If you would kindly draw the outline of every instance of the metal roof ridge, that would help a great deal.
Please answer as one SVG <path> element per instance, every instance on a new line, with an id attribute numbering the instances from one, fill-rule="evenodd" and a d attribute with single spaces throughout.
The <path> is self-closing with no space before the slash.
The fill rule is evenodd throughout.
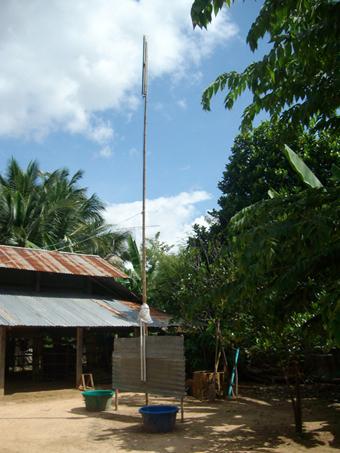
<path id="1" fill-rule="evenodd" d="M 49 250 L 38 248 L 33 248 L 10 245 L 0 244 L 0 267 L 41 272 L 49 272 L 79 275 L 84 275 L 96 277 L 127 278 L 126 273 L 118 267 L 99 255 L 53 250 Z"/>
<path id="2" fill-rule="evenodd" d="M 10 245 L 4 244 L 0 244 L 0 247 L 2 247 L 20 249 L 32 251 L 45 252 L 51 253 L 52 252 L 63 254 L 68 254 L 86 256 L 97 257 L 106 261 L 105 259 L 100 256 L 96 254 L 90 254 L 79 252 L 72 252 L 55 250 L 51 250 L 40 248 L 34 248 L 19 246 Z M 109 264 L 112 266 L 110 263 Z"/>

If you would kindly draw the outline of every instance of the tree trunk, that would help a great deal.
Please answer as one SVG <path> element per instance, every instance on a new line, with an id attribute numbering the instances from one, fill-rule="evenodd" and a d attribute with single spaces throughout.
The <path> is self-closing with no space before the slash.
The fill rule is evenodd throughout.
<path id="1" fill-rule="evenodd" d="M 295 401 L 294 399 L 292 400 L 293 404 L 294 415 L 295 423 L 295 429 L 296 433 L 301 434 L 302 434 L 303 430 L 302 413 L 302 403 L 301 396 L 300 377 L 298 373 L 295 378 Z"/>
<path id="2" fill-rule="evenodd" d="M 215 348 L 214 369 L 213 376 L 211 384 L 209 386 L 209 391 L 208 389 L 209 396 L 208 400 L 212 401 L 216 399 L 217 394 L 220 394 L 220 389 L 217 385 L 217 376 L 219 365 L 221 355 L 220 344 L 219 345 L 220 339 L 220 320 L 218 319 L 215 324 Z"/>
<path id="3" fill-rule="evenodd" d="M 289 370 L 286 371 L 286 380 L 288 387 L 294 415 L 295 429 L 296 434 L 303 434 L 302 407 L 301 388 L 300 375 L 299 364 L 295 362 L 294 367 L 294 385 L 292 390 L 289 380 Z"/>

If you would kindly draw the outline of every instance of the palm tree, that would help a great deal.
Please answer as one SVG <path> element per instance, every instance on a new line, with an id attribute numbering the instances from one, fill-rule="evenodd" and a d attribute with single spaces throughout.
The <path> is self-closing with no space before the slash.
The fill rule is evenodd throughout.
<path id="1" fill-rule="evenodd" d="M 37 163 L 33 162 L 28 165 L 26 172 L 23 172 L 15 160 L 13 158 L 9 163 L 5 177 L 0 175 L 0 235 L 1 243 L 26 246 L 35 245 L 30 243 L 30 238 L 36 238 L 39 228 L 41 208 L 37 191 L 39 175 L 39 169 Z"/>
<path id="2" fill-rule="evenodd" d="M 25 170 L 21 169 L 16 160 L 12 158 L 4 175 L 0 175 L 0 243 L 10 245 L 99 254 L 104 256 L 124 253 L 126 246 L 127 232 L 115 232 L 111 226 L 106 224 L 102 215 L 105 206 L 95 194 L 88 196 L 87 189 L 77 185 L 84 174 L 80 170 L 71 177 L 67 169 L 59 169 L 51 173 L 44 172 L 40 170 L 37 162 L 31 162 Z"/>
<path id="3" fill-rule="evenodd" d="M 142 254 L 137 245 L 135 240 L 129 235 L 127 242 L 127 247 L 126 251 L 122 256 L 125 262 L 125 271 L 129 277 L 129 279 L 123 283 L 135 294 L 142 294 Z M 155 290 L 154 286 L 154 282 L 159 266 L 161 256 L 167 253 L 172 248 L 165 243 L 160 241 L 160 232 L 158 232 L 153 239 L 147 239 L 146 256 L 146 275 L 148 291 L 148 299 L 152 299 L 153 291 Z"/>
<path id="4" fill-rule="evenodd" d="M 124 256 L 125 266 L 125 271 L 129 277 L 129 278 L 126 284 L 130 290 L 136 294 L 142 294 L 142 257 L 139 249 L 137 245 L 135 240 L 130 235 L 127 242 L 127 248 L 126 252 Z"/>

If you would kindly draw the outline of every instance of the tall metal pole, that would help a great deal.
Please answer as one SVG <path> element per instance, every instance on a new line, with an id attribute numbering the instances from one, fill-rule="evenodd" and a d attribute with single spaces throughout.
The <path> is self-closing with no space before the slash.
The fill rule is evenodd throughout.
<path id="1" fill-rule="evenodd" d="M 143 184 L 142 207 L 142 298 L 143 304 L 147 304 L 147 290 L 146 267 L 146 156 L 147 120 L 147 105 L 148 83 L 148 54 L 147 41 L 145 36 L 143 36 L 143 60 L 142 83 L 142 95 L 144 99 L 144 119 L 143 142 Z M 140 323 L 141 345 L 141 380 L 145 382 L 146 380 L 146 349 L 145 336 L 147 333 L 146 325 L 141 319 Z M 146 398 L 147 400 L 147 393 Z"/>
<path id="2" fill-rule="evenodd" d="M 146 269 L 146 150 L 147 128 L 147 115 L 148 73 L 148 52 L 147 41 L 145 36 L 143 36 L 143 62 L 142 85 L 142 95 L 144 99 L 144 120 L 143 143 L 143 181 L 142 214 L 142 291 L 143 303 L 146 304 L 147 302 L 147 292 Z"/>

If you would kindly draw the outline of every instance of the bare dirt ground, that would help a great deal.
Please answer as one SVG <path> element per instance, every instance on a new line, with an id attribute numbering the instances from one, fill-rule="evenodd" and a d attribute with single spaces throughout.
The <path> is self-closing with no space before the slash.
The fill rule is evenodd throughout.
<path id="1" fill-rule="evenodd" d="M 185 423 L 177 422 L 175 432 L 167 434 L 148 434 L 143 432 L 138 407 L 144 404 L 143 395 L 121 394 L 119 412 L 90 413 L 85 410 L 81 395 L 78 391 L 68 390 L 17 394 L 4 397 L 0 402 L 0 453 L 53 453 L 94 452 L 99 453 L 114 452 L 149 453 L 226 452 L 331 452 L 340 451 L 340 404 L 338 399 L 325 399 L 307 398 L 304 402 L 305 435 L 300 438 L 295 435 L 292 423 L 292 413 L 290 405 L 284 398 L 271 393 L 269 389 L 256 387 L 248 388 L 241 388 L 242 395 L 238 400 L 209 403 L 187 398 L 185 405 Z M 152 396 L 150 403 L 159 404 L 160 399 Z M 174 403 L 173 399 L 166 402 Z"/>

